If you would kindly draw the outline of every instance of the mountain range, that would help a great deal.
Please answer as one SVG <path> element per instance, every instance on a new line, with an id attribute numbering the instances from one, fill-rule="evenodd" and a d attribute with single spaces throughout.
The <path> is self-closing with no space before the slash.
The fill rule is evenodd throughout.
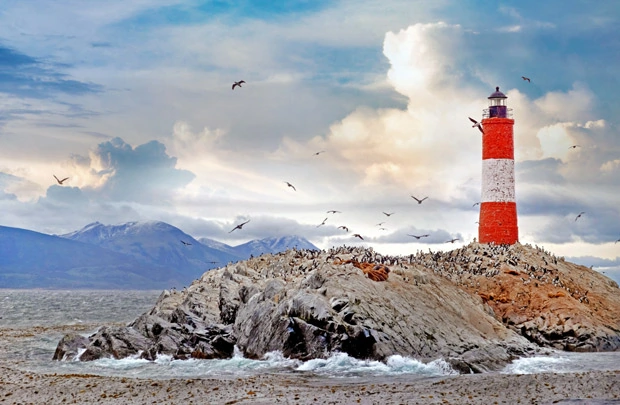
<path id="1" fill-rule="evenodd" d="M 268 253 L 278 253 L 292 248 L 318 250 L 314 245 L 304 238 L 297 236 L 287 236 L 254 240 L 238 246 L 232 246 L 207 238 L 196 239 L 170 224 L 158 221 L 130 222 L 119 225 L 105 225 L 98 222 L 92 223 L 79 230 L 64 235 L 50 235 L 23 229 L 0 226 L 0 288 L 56 288 L 69 289 L 80 288 L 103 289 L 158 289 L 185 286 L 201 276 L 205 271 L 223 266 L 229 263 Z"/>

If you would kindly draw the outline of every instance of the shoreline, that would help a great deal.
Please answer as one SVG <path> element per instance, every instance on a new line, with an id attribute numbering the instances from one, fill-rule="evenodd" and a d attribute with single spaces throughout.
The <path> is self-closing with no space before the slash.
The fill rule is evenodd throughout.
<path id="1" fill-rule="evenodd" d="M 319 376 L 307 373 L 269 373 L 244 377 L 233 376 L 159 379 L 153 378 L 112 377 L 91 374 L 30 372 L 16 369 L 20 359 L 9 359 L 0 357 L 0 404 L 150 404 L 289 404 L 420 404 L 515 404 L 520 403 L 543 404 L 620 404 L 620 370 L 571 373 L 505 374 L 491 373 L 422 378 L 418 375 L 376 378 L 371 376 L 361 377 L 357 382 L 354 378 L 339 379 Z M 0 328 L 0 348 L 5 354 L 10 346 L 33 336 L 73 332 L 82 333 L 93 328 L 92 324 L 21 328 Z"/>
<path id="2" fill-rule="evenodd" d="M 425 405 L 430 404 L 510 404 L 523 403 L 546 404 L 620 404 L 620 371 L 596 371 L 559 374 L 553 373 L 513 375 L 501 374 L 477 374 L 409 380 L 405 377 L 399 377 L 392 382 L 341 382 L 337 380 L 297 374 L 285 375 L 267 374 L 243 378 L 152 379 L 120 377 L 107 377 L 89 374 L 41 374 L 15 370 L 6 364 L 0 364 L 0 403 L 5 404 L 80 404 L 91 403 L 114 404 L 255 404 L 289 403 L 302 404 L 389 404 L 396 403 Z"/>

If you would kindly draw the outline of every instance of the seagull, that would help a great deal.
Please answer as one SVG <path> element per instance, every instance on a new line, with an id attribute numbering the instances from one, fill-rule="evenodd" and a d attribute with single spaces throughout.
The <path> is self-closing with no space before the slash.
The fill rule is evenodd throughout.
<path id="1" fill-rule="evenodd" d="M 525 81 L 528 81 L 529 84 L 531 82 L 530 78 L 523 76 L 520 77 Z"/>
<path id="2" fill-rule="evenodd" d="M 471 126 L 474 127 L 478 127 L 478 128 L 483 135 L 484 133 L 481 123 L 480 123 L 472 118 L 470 117 L 468 117 L 470 121 L 474 123 L 475 124 Z"/>
<path id="3" fill-rule="evenodd" d="M 241 230 L 243 226 L 249 222 L 251 221 L 249 220 L 247 220 L 247 221 L 235 226 L 231 231 L 228 232 L 230 233 L 237 229 Z"/>
<path id="4" fill-rule="evenodd" d="M 472 207 L 475 207 L 476 205 L 480 205 L 480 202 L 477 202 L 473 204 Z"/>
<path id="5" fill-rule="evenodd" d="M 383 212 L 383 214 L 389 217 L 390 216 L 396 213 L 393 213 L 395 212 L 389 213 Z"/>
<path id="6" fill-rule="evenodd" d="M 333 213 L 333 214 L 337 213 L 341 213 L 340 211 L 334 210 L 330 210 L 326 212 L 329 213 Z"/>
<path id="7" fill-rule="evenodd" d="M 569 149 L 574 149 L 578 147 L 580 147 L 580 145 L 573 145 L 568 148 Z"/>
<path id="8" fill-rule="evenodd" d="M 407 234 L 407 235 L 415 238 L 419 240 L 421 238 L 430 236 L 428 234 L 420 235 Z"/>
<path id="9" fill-rule="evenodd" d="M 290 187 L 294 190 L 296 191 L 296 189 L 291 183 L 287 182 L 285 182 L 288 186 L 289 187 Z"/>
<path id="10" fill-rule="evenodd" d="M 314 155 L 318 155 L 322 153 L 323 153 L 327 152 L 323 150 L 321 151 L 315 152 Z"/>
<path id="11" fill-rule="evenodd" d="M 376 226 L 380 226 L 384 224 L 386 222 L 381 222 L 375 225 Z"/>
<path id="12" fill-rule="evenodd" d="M 242 80 L 241 81 L 235 82 L 234 82 L 232 86 L 232 89 L 233 91 L 236 86 L 241 87 L 242 87 L 241 84 L 246 82 Z"/>
<path id="13" fill-rule="evenodd" d="M 69 177 L 67 177 L 63 179 L 62 180 L 57 178 L 54 174 L 53 177 L 57 180 L 58 184 L 63 185 L 63 182 L 69 179 Z"/>
<path id="14" fill-rule="evenodd" d="M 345 226 L 339 226 L 338 229 L 342 229 L 346 231 L 347 233 L 349 230 L 349 228 Z"/>
<path id="15" fill-rule="evenodd" d="M 412 198 L 417 201 L 418 204 L 423 204 L 421 203 L 429 197 L 425 197 L 421 199 L 416 198 L 415 196 L 411 195 Z"/>
<path id="16" fill-rule="evenodd" d="M 459 240 L 459 238 L 456 238 L 449 240 L 443 243 L 454 243 L 454 242 Z"/>
<path id="17" fill-rule="evenodd" d="M 321 227 L 319 226 L 325 225 L 326 222 L 328 218 L 325 218 L 321 224 L 317 225 L 317 227 Z"/>
<path id="18" fill-rule="evenodd" d="M 576 216 L 575 220 L 576 222 L 578 218 L 579 219 L 584 213 L 585 215 L 585 212 L 581 212 Z"/>
<path id="19" fill-rule="evenodd" d="M 387 230 L 387 228 L 381 227 L 380 226 L 379 230 Z"/>
<path id="20" fill-rule="evenodd" d="M 188 245 L 192 245 L 192 244 L 183 240 L 181 240 L 181 244 L 182 243 L 187 246 Z"/>
<path id="21" fill-rule="evenodd" d="M 353 235 L 353 237 L 356 237 L 362 240 L 364 240 L 362 236 L 361 235 L 356 233 L 356 234 Z"/>

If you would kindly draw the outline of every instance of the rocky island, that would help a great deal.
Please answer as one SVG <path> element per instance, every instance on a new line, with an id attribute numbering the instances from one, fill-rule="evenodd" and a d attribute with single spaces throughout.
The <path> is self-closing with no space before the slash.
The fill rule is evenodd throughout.
<path id="1" fill-rule="evenodd" d="M 154 307 L 124 327 L 103 326 L 90 337 L 72 334 L 62 337 L 54 355 L 55 360 L 77 359 L 87 361 L 105 357 L 123 358 L 136 355 L 152 360 L 162 353 L 178 359 L 197 358 L 205 359 L 230 358 L 236 346 L 247 358 L 259 358 L 271 351 L 280 351 L 287 357 L 303 359 L 324 358 L 335 352 L 344 352 L 356 358 L 383 360 L 397 354 L 425 361 L 443 358 L 461 373 L 482 372 L 498 369 L 517 357 L 527 356 L 551 348 L 572 351 L 611 351 L 620 349 L 620 290 L 615 282 L 591 269 L 568 262 L 540 248 L 527 245 L 491 245 L 473 243 L 447 252 L 421 252 L 407 256 L 384 256 L 369 249 L 345 246 L 324 251 L 292 249 L 279 254 L 256 257 L 209 271 L 182 291 L 164 290 Z"/>

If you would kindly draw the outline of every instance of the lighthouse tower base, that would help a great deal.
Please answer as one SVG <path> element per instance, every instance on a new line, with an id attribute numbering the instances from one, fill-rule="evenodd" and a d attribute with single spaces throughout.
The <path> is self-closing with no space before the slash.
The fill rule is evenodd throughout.
<path id="1" fill-rule="evenodd" d="M 516 202 L 482 202 L 480 208 L 479 243 L 510 244 L 514 244 L 518 242 L 518 235 Z"/>

